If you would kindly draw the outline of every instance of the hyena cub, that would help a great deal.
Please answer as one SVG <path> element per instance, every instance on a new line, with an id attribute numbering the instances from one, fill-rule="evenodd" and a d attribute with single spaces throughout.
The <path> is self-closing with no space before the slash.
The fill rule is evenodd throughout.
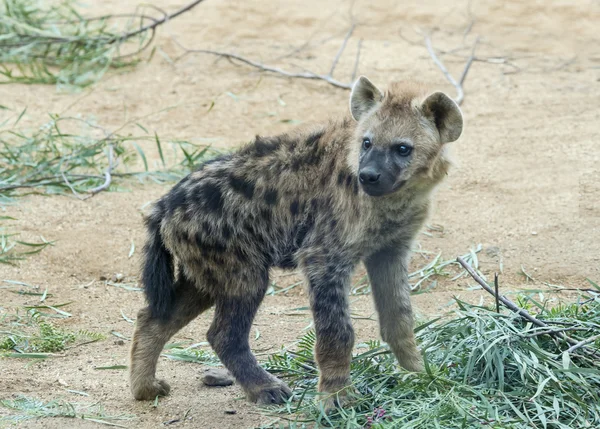
<path id="1" fill-rule="evenodd" d="M 320 372 L 319 392 L 344 395 L 350 383 L 350 363 L 354 340 L 348 302 L 348 290 L 354 267 L 362 260 L 368 272 L 383 337 L 403 367 L 413 372 L 422 369 L 422 361 L 415 344 L 407 271 L 411 243 L 428 215 L 431 191 L 445 176 L 449 167 L 445 144 L 457 140 L 464 126 L 460 109 L 448 96 L 439 92 L 430 93 L 417 83 L 393 83 L 384 94 L 363 76 L 354 85 L 350 98 L 351 117 L 312 130 L 266 138 L 260 137 L 236 153 L 209 161 L 176 185 L 156 203 L 146 221 L 148 233 L 142 279 L 149 306 L 139 311 L 131 352 L 130 382 L 134 398 L 142 400 L 169 393 L 169 384 L 154 377 L 158 358 L 169 338 L 205 310 L 215 305 L 215 316 L 207 335 L 208 341 L 226 368 L 232 373 L 251 401 L 267 404 L 284 402 L 292 393 L 287 385 L 260 367 L 250 349 L 248 338 L 253 320 L 268 287 L 270 267 L 301 268 L 306 277 L 317 338 L 315 354 Z"/>

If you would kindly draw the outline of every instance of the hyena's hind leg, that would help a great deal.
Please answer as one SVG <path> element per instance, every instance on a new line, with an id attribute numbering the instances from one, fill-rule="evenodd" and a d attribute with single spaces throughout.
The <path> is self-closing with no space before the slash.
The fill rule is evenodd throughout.
<path id="1" fill-rule="evenodd" d="M 164 320 L 152 317 L 149 307 L 139 310 L 131 350 L 130 375 L 130 386 L 135 399 L 144 400 L 154 399 L 157 395 L 162 396 L 167 395 L 171 387 L 163 380 L 156 379 L 155 375 L 157 363 L 164 346 L 172 336 L 202 312 L 210 308 L 214 302 L 208 294 L 199 291 L 195 285 L 181 274 L 174 286 L 175 296 L 168 318 Z"/>
<path id="2" fill-rule="evenodd" d="M 215 301 L 215 317 L 207 335 L 208 340 L 221 361 L 241 385 L 250 401 L 262 404 L 273 404 L 282 403 L 291 396 L 291 390 L 286 384 L 267 372 L 260 366 L 251 351 L 249 343 L 249 334 L 253 320 L 265 294 L 268 286 L 268 270 L 258 272 L 250 272 L 238 275 L 234 283 L 222 288 Z"/>

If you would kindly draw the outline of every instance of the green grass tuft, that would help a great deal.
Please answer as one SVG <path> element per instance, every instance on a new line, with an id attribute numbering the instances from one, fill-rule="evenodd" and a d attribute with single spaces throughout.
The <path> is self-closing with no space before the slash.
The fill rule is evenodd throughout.
<path id="1" fill-rule="evenodd" d="M 1 324 L 10 330 L 0 332 L 0 356 L 11 357 L 48 357 L 44 354 L 61 352 L 81 341 L 87 343 L 105 339 L 104 335 L 97 333 L 83 330 L 72 332 L 61 328 L 43 319 L 43 315 L 34 309 L 30 309 L 26 316 L 5 316 Z"/>
<path id="2" fill-rule="evenodd" d="M 416 327 L 416 333 L 426 358 L 426 372 L 410 373 L 398 368 L 387 347 L 376 342 L 360 345 L 364 350 L 353 357 L 351 373 L 356 393 L 349 405 L 326 416 L 316 400 L 317 373 L 313 355 L 314 333 L 306 335 L 299 344 L 297 352 L 285 352 L 272 356 L 266 364 L 267 369 L 287 381 L 294 387 L 296 401 L 268 412 L 279 418 L 265 427 L 311 428 L 317 427 L 372 428 L 520 428 L 600 428 L 600 361 L 580 352 L 566 353 L 570 345 L 558 342 L 551 336 L 542 334 L 545 329 L 532 326 L 513 313 L 503 313 L 457 301 L 460 307 L 454 319 L 437 321 Z M 600 328 L 600 298 L 583 305 L 574 304 L 548 309 L 532 305 L 540 311 L 537 317 L 557 329 L 570 327 L 569 336 L 579 341 L 593 336 Z M 588 344 L 600 354 L 600 340 Z"/>
<path id="3" fill-rule="evenodd" d="M 110 415 L 106 413 L 101 403 L 87 404 L 74 403 L 59 399 L 47 401 L 22 395 L 18 395 L 15 399 L 10 399 L 0 400 L 0 405 L 9 410 L 12 414 L 0 418 L 0 422 L 4 421 L 16 423 L 25 421 L 36 418 L 63 417 L 61 418 L 76 418 L 93 421 L 104 425 L 120 427 L 127 427 L 115 422 L 122 421 L 132 420 L 135 416 L 126 414 L 116 415 Z"/>

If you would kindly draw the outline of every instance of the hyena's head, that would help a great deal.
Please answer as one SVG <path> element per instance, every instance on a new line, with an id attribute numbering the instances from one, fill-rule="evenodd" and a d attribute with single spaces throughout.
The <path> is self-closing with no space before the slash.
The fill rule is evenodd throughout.
<path id="1" fill-rule="evenodd" d="M 404 187 L 421 183 L 431 183 L 440 181 L 448 164 L 444 156 L 444 145 L 458 139 L 462 132 L 463 122 L 461 110 L 451 98 L 441 92 L 429 93 L 423 86 L 413 83 L 393 83 L 384 94 L 365 77 L 361 76 L 353 86 L 350 98 L 350 109 L 353 117 L 358 123 L 349 155 L 349 164 L 357 173 L 362 188 L 368 195 L 375 196 L 388 195 Z"/>

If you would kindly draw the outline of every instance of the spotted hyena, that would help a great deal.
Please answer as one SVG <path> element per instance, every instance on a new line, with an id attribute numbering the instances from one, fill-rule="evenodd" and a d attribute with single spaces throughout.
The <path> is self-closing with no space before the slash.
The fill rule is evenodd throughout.
<path id="1" fill-rule="evenodd" d="M 363 76 L 354 84 L 350 98 L 350 116 L 316 128 L 270 137 L 259 137 L 236 153 L 211 160 L 183 179 L 155 203 L 146 223 L 148 233 L 142 277 L 148 305 L 139 312 L 131 351 L 131 388 L 135 399 L 149 399 L 169 393 L 169 384 L 154 377 L 158 358 L 169 338 L 205 310 L 215 306 L 214 320 L 206 336 L 213 349 L 247 394 L 249 400 L 261 403 L 280 403 L 292 394 L 288 386 L 260 367 L 250 349 L 248 338 L 253 320 L 268 287 L 269 268 L 301 268 L 306 278 L 317 337 L 315 354 L 320 372 L 319 392 L 343 395 L 350 383 L 350 364 L 354 338 L 348 303 L 348 289 L 355 266 L 362 261 L 366 266 L 380 323 L 381 337 L 388 343 L 401 366 L 412 371 L 422 370 L 422 361 L 415 344 L 407 271 L 411 243 L 428 215 L 432 191 L 449 169 L 446 144 L 459 138 L 464 124 L 459 106 L 442 92 L 429 92 L 422 85 L 413 83 L 392 83 L 384 94 Z"/>

